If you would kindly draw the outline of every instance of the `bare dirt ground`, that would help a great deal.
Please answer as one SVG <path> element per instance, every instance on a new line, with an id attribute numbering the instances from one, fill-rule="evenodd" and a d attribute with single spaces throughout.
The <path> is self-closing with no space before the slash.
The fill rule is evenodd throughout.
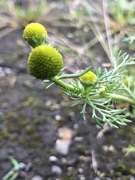
<path id="1" fill-rule="evenodd" d="M 0 114 L 1 112 L 0 121 L 0 179 L 13 167 L 9 160 L 9 156 L 13 156 L 17 161 L 25 164 L 25 167 L 23 171 L 20 170 L 20 174 L 17 180 L 41 180 L 39 179 L 48 180 L 98 180 L 102 179 L 107 180 L 135 180 L 135 163 L 134 161 L 135 155 L 125 156 L 122 150 L 122 148 L 135 143 L 134 136 L 134 129 L 135 122 L 133 122 L 124 127 L 120 127 L 119 129 L 111 129 L 107 127 L 103 130 L 96 126 L 96 125 L 93 119 L 92 121 L 90 109 L 87 117 L 87 121 L 84 121 L 80 113 L 81 107 L 75 107 L 71 108 L 72 100 L 65 95 L 58 87 L 54 86 L 48 89 L 45 89 L 46 85 L 30 76 L 27 70 L 27 57 L 30 50 L 22 38 L 23 29 L 19 29 L 0 39 Z M 67 152 L 60 151 L 58 148 L 62 149 L 67 146 Z M 57 146 L 59 141 L 59 148 Z"/>

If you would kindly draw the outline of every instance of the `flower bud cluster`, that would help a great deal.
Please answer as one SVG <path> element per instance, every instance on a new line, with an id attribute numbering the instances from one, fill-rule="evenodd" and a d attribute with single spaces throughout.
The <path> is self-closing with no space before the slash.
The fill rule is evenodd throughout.
<path id="1" fill-rule="evenodd" d="M 25 28 L 23 34 L 24 39 L 28 42 L 28 44 L 34 48 L 30 54 L 28 60 L 28 67 L 30 74 L 38 79 L 43 80 L 48 80 L 52 78 L 58 74 L 61 70 L 63 65 L 63 60 L 61 54 L 54 48 L 50 46 L 45 44 L 45 41 L 47 36 L 47 32 L 43 25 L 42 25 L 38 23 L 29 23 Z"/>

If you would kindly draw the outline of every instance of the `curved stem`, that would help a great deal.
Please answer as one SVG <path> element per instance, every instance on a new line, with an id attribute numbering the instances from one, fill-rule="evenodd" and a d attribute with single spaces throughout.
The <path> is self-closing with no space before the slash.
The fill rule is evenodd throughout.
<path id="1" fill-rule="evenodd" d="M 134 106 L 135 106 L 135 101 L 132 99 L 128 97 L 122 95 L 116 94 L 111 94 L 110 93 L 109 98 L 115 99 L 113 100 L 123 101 L 128 103 Z"/>
<path id="2" fill-rule="evenodd" d="M 89 71 L 91 67 L 86 68 L 84 71 L 83 71 L 77 74 L 65 74 L 60 76 L 59 75 L 57 79 L 61 79 L 72 78 L 77 78 Z"/>
<path id="3" fill-rule="evenodd" d="M 58 85 L 63 88 L 66 89 L 73 91 L 74 89 L 74 87 L 70 84 L 63 82 L 65 81 L 59 80 L 59 76 L 55 76 L 55 77 L 50 80 L 55 83 L 57 85 Z"/>
<path id="4" fill-rule="evenodd" d="M 109 93 L 103 94 L 100 93 L 95 95 L 90 96 L 91 99 L 104 98 L 111 99 L 119 101 L 126 102 L 134 106 L 135 106 L 135 100 L 134 100 L 129 97 L 124 96 L 124 95 L 115 94 L 111 93 L 113 94 Z M 61 86 L 62 88 L 67 89 L 71 91 L 74 91 L 75 87 L 73 85 L 66 83 L 63 81 L 59 79 L 59 76 L 56 76 L 50 80 L 55 83 L 57 85 Z"/>
<path id="5" fill-rule="evenodd" d="M 134 106 L 135 106 L 135 101 L 132 99 L 123 95 L 115 94 L 110 94 L 108 93 L 104 95 L 100 94 L 97 94 L 90 97 L 94 99 L 101 98 L 110 98 L 114 100 L 126 102 Z"/>

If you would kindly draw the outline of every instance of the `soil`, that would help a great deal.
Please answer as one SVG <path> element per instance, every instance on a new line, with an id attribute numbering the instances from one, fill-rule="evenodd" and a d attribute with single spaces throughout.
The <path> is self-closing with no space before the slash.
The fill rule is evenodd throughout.
<path id="1" fill-rule="evenodd" d="M 71 99 L 65 95 L 59 87 L 53 86 L 46 90 L 46 85 L 32 77 L 30 75 L 27 70 L 27 60 L 30 49 L 22 38 L 22 29 L 19 29 L 12 32 L 0 39 L 0 91 L 0 172 L 0 179 L 6 175 L 13 166 L 9 160 L 11 156 L 16 159 L 20 163 L 24 163 L 25 167 L 19 173 L 17 180 L 30 180 L 34 179 L 55 180 L 98 180 L 102 179 L 107 180 L 135 180 L 135 154 L 125 155 L 123 148 L 134 144 L 135 121 L 127 125 L 129 126 L 122 126 L 118 129 L 112 129 L 107 127 L 103 130 L 98 127 L 92 119 L 90 109 L 85 122 L 80 115 L 81 106 L 71 108 L 70 105 L 73 103 Z M 73 131 L 70 145 L 67 154 L 62 154 L 57 151 L 55 147 L 56 143 L 59 138 L 59 129 L 65 127 Z"/>

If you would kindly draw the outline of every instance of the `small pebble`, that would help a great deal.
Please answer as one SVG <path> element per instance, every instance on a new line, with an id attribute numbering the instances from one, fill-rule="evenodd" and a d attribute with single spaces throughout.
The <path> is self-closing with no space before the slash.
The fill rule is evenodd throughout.
<path id="1" fill-rule="evenodd" d="M 50 162 L 55 162 L 59 159 L 55 156 L 50 156 L 49 159 Z"/>
<path id="2" fill-rule="evenodd" d="M 11 74 L 12 72 L 10 68 L 6 67 L 7 68 L 4 68 L 5 73 L 7 74 Z"/>
<path id="3" fill-rule="evenodd" d="M 53 165 L 51 169 L 52 173 L 60 175 L 61 173 L 62 175 L 62 169 L 58 166 L 54 165 L 54 167 Z"/>
<path id="4" fill-rule="evenodd" d="M 82 137 L 76 137 L 73 139 L 77 142 L 81 142 L 85 139 Z"/>
<path id="5" fill-rule="evenodd" d="M 19 169 L 23 171 L 27 170 L 26 169 L 26 164 L 22 162 L 20 162 L 19 165 Z"/>
<path id="6" fill-rule="evenodd" d="M 79 129 L 79 124 L 75 123 L 77 124 L 73 124 L 75 125 L 73 126 L 75 130 Z"/>
<path id="7" fill-rule="evenodd" d="M 41 176 L 37 175 L 35 176 L 30 180 L 43 180 L 43 178 Z"/>
<path id="8" fill-rule="evenodd" d="M 130 178 L 130 180 L 135 180 L 135 179 L 132 175 Z"/>
<path id="9" fill-rule="evenodd" d="M 46 101 L 45 105 L 48 107 L 50 107 L 52 105 L 52 101 Z"/>
<path id="10" fill-rule="evenodd" d="M 98 177 L 97 177 L 95 178 L 93 179 L 95 180 L 102 180 Z"/>
<path id="11" fill-rule="evenodd" d="M 79 176 L 79 180 L 85 180 L 87 179 L 83 176 L 85 175 L 80 174 Z"/>
<path id="12" fill-rule="evenodd" d="M 69 139 L 57 139 L 55 146 L 56 151 L 60 153 L 60 154 L 67 155 L 69 151 L 70 143 L 71 145 L 71 140 Z"/>
<path id="13" fill-rule="evenodd" d="M 57 121 L 61 120 L 61 116 L 60 115 L 56 115 L 55 118 Z"/>

